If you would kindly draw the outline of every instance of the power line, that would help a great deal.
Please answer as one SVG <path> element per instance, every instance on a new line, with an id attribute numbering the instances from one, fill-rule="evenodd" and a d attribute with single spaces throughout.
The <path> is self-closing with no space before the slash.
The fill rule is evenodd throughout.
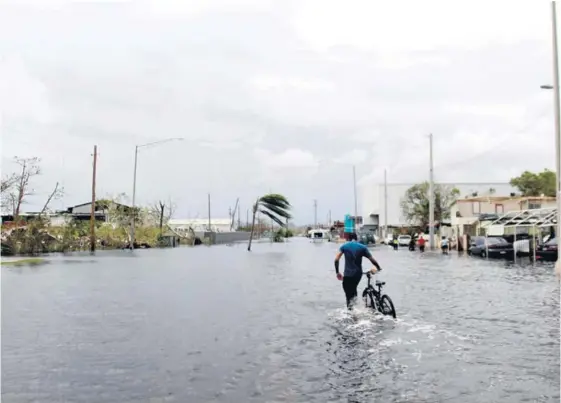
<path id="1" fill-rule="evenodd" d="M 455 165 L 460 165 L 478 160 L 496 151 L 504 152 L 505 151 L 499 148 L 512 140 L 512 135 L 521 134 L 531 129 L 536 123 L 536 121 L 544 117 L 548 112 L 548 108 L 544 108 L 539 115 L 524 127 L 513 132 L 507 134 L 500 140 L 492 146 L 483 151 L 458 161 L 452 161 L 441 164 L 436 164 L 434 167 L 435 170 Z M 421 168 L 426 163 L 416 163 L 408 165 L 401 165 L 399 172 L 411 169 Z"/>

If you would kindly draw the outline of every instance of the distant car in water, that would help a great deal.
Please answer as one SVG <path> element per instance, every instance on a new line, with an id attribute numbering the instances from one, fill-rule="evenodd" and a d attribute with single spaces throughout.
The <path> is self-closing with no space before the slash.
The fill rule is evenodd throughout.
<path id="1" fill-rule="evenodd" d="M 401 246 L 409 246 L 409 244 L 411 240 L 411 236 L 409 235 L 399 235 L 397 239 L 398 239 L 398 245 Z"/>
<path id="2" fill-rule="evenodd" d="M 514 256 L 514 247 L 502 237 L 487 237 L 479 236 L 471 239 L 471 243 L 468 250 L 468 254 L 476 256 L 494 258 L 505 258 L 512 259 Z"/>
<path id="3" fill-rule="evenodd" d="M 367 245 L 372 244 L 376 244 L 376 240 L 374 234 L 370 232 L 364 232 L 358 234 L 358 239 L 360 243 Z"/>
<path id="4" fill-rule="evenodd" d="M 393 240 L 393 235 L 389 234 L 388 233 L 384 239 L 383 239 L 381 243 L 388 244 L 386 245 L 391 245 Z"/>
<path id="5" fill-rule="evenodd" d="M 547 261 L 557 261 L 558 257 L 558 245 L 557 240 L 558 239 L 554 238 L 549 240 L 542 245 L 538 246 L 536 250 L 536 260 Z"/>

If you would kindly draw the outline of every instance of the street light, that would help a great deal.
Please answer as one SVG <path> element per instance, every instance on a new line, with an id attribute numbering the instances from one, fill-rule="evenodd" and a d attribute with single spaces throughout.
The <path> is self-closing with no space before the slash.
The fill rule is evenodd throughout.
<path id="1" fill-rule="evenodd" d="M 133 187 L 132 202 L 132 211 L 133 213 L 131 227 L 131 242 L 130 249 L 132 250 L 134 249 L 135 235 L 135 210 L 136 188 L 137 168 L 138 152 L 139 148 L 152 146 L 161 144 L 177 140 L 182 142 L 183 138 L 169 138 L 153 142 L 143 144 L 135 146 L 134 171 Z"/>
<path id="2" fill-rule="evenodd" d="M 558 47 L 557 40 L 556 11 L 556 1 L 551 1 L 552 23 L 553 67 L 553 75 L 554 81 L 553 85 L 541 85 L 542 89 L 554 89 L 554 115 L 556 159 L 556 185 L 557 207 L 557 218 L 556 239 L 561 235 L 561 151 L 561 127 L 559 83 Z M 559 258 L 557 264 L 557 270 L 561 268 Z"/>

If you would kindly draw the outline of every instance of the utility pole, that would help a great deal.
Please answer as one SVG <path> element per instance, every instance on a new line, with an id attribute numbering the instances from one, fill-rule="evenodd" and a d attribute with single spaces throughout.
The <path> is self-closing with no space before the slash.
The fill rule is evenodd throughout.
<path id="1" fill-rule="evenodd" d="M 240 210 L 241 212 L 240 206 L 238 203 L 238 231 L 241 226 L 241 215 Z"/>
<path id="2" fill-rule="evenodd" d="M 317 201 L 318 200 L 314 199 L 314 229 L 317 228 Z"/>
<path id="3" fill-rule="evenodd" d="M 355 235 L 357 233 L 358 225 L 358 220 L 357 209 L 358 211 L 357 202 L 357 197 L 356 178 L 356 172 L 354 164 L 353 166 L 353 176 L 354 196 L 354 217 L 355 215 L 354 222 L 354 231 Z"/>
<path id="4" fill-rule="evenodd" d="M 430 158 L 429 157 L 430 163 L 429 190 L 429 245 L 431 250 L 435 250 L 434 235 L 434 208 L 435 210 L 434 201 L 434 187 L 433 148 L 433 134 L 429 134 Z"/>
<path id="5" fill-rule="evenodd" d="M 211 232 L 211 197 L 209 192 L 208 197 L 208 231 Z"/>
<path id="6" fill-rule="evenodd" d="M 388 232 L 388 203 L 387 182 L 387 169 L 385 169 L 384 172 L 384 233 L 383 235 L 385 240 L 387 238 Z"/>
<path id="7" fill-rule="evenodd" d="M 234 217 L 232 215 L 232 209 L 233 208 L 229 207 L 229 215 L 230 227 L 230 231 L 232 231 L 232 229 L 234 221 Z"/>
<path id="8" fill-rule="evenodd" d="M 93 158 L 93 163 L 92 186 L 92 202 L 91 206 L 90 227 L 90 251 L 95 252 L 96 247 L 95 224 L 96 195 L 96 180 L 97 158 L 97 145 L 94 145 Z"/>
<path id="9" fill-rule="evenodd" d="M 556 164 L 556 183 L 557 205 L 557 220 L 556 237 L 560 236 L 561 232 L 561 147 L 561 134 L 560 99 L 559 76 L 558 53 L 557 28 L 556 21 L 556 2 L 553 0 L 551 5 L 552 11 L 552 28 L 553 56 L 554 98 L 555 134 Z"/>
<path id="10" fill-rule="evenodd" d="M 330 229 L 331 227 L 332 219 L 331 214 L 331 210 L 329 210 L 328 215 L 328 225 Z"/>
<path id="11" fill-rule="evenodd" d="M 132 203 L 131 232 L 130 249 L 134 251 L 135 235 L 136 227 L 135 223 L 136 219 L 135 209 L 136 195 L 136 189 L 137 169 L 138 153 L 139 145 L 135 146 L 134 166 L 133 187 L 132 199 Z"/>

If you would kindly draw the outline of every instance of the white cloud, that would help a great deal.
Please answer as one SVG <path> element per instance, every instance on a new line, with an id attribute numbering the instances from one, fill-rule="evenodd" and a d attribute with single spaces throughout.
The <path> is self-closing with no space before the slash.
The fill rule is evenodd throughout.
<path id="1" fill-rule="evenodd" d="M 355 149 L 335 158 L 333 162 L 340 164 L 359 164 L 366 161 L 368 154 L 367 150 L 361 149 Z"/>
<path id="2" fill-rule="evenodd" d="M 377 49 L 392 52 L 419 50 L 432 50 L 439 47 L 474 48 L 496 44 L 511 44 L 523 39 L 536 38 L 540 39 L 547 35 L 549 28 L 548 22 L 549 1 L 523 0 L 515 2 L 504 0 L 459 2 L 446 0 L 429 0 L 423 1 L 409 0 L 397 2 L 390 2 L 382 0 L 351 0 L 343 3 L 337 0 L 301 0 L 292 22 L 296 30 L 306 42 L 316 50 L 323 51 L 338 45 L 346 45 L 363 50 Z"/>
<path id="3" fill-rule="evenodd" d="M 32 76 L 24 62 L 20 58 L 12 57 L 0 59 L 0 118 L 11 119 L 26 119 L 45 124 L 52 122 L 54 118 L 48 95 L 47 87 L 38 79 Z"/>
<path id="4" fill-rule="evenodd" d="M 445 106 L 444 111 L 446 113 L 453 113 L 477 116 L 486 116 L 499 118 L 515 122 L 519 121 L 523 118 L 525 118 L 528 111 L 528 105 L 512 104 L 492 104 L 480 103 L 478 104 L 449 104 Z"/>
<path id="5" fill-rule="evenodd" d="M 366 175 L 380 182 L 387 167 L 389 182 L 412 182 L 428 178 L 428 132 L 435 133 L 435 177 L 451 180 L 508 180 L 514 171 L 554 166 L 552 92 L 540 91 L 539 85 L 551 82 L 550 2 L 545 0 L 452 2 L 439 0 L 416 2 L 305 0 L 282 2 L 270 0 L 153 0 L 90 2 L 76 6 L 69 0 L 16 0 L 8 7 L 0 0 L 0 31 L 5 31 L 0 54 L 15 56 L 2 61 L 0 99 L 3 118 L 3 158 L 25 154 L 43 158 L 44 173 L 37 181 L 48 191 L 57 180 L 65 183 L 67 204 L 88 200 L 92 145 L 99 147 L 98 182 L 100 194 L 131 191 L 134 145 L 170 137 L 184 137 L 186 141 L 141 153 L 137 199 L 142 204 L 167 195 L 178 201 L 178 215 L 206 214 L 206 193 L 211 193 L 215 214 L 225 216 L 233 200 L 240 196 L 242 205 L 270 188 L 289 195 L 298 221 L 313 217 L 312 199 L 316 199 L 336 217 L 352 210 L 351 166 L 334 164 L 334 160 L 356 164 L 357 179 Z M 39 197 L 26 206 L 31 210 L 41 207 Z"/>
<path id="6" fill-rule="evenodd" d="M 279 154 L 275 154 L 267 150 L 259 149 L 255 150 L 255 154 L 262 164 L 271 168 L 306 168 L 315 169 L 318 167 L 319 163 L 318 159 L 311 153 L 307 151 L 295 148 L 291 148 L 286 150 Z"/>
<path id="7" fill-rule="evenodd" d="M 214 0 L 210 1 L 190 0 L 139 0 L 135 2 L 135 7 L 137 12 L 151 18 L 157 17 L 161 17 L 177 19 L 186 17 L 190 17 L 213 12 L 223 12 L 227 11 L 234 12 L 239 12 L 240 9 L 265 10 L 270 7 L 272 1 L 264 0 Z"/>
<path id="8" fill-rule="evenodd" d="M 255 88 L 262 91 L 273 90 L 286 90 L 309 91 L 332 91 L 334 87 L 333 83 L 323 80 L 308 78 L 308 79 L 296 77 L 282 77 L 271 75 L 258 75 L 251 80 L 251 85 Z"/>

